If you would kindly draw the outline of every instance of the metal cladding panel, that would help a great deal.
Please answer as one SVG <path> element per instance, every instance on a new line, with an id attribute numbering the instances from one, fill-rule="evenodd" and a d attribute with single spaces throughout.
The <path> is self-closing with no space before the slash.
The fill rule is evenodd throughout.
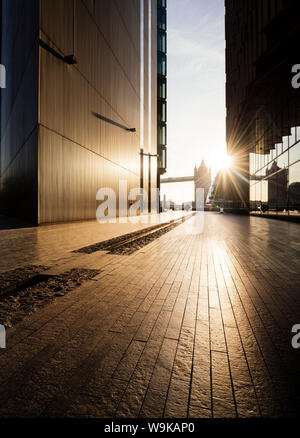
<path id="1" fill-rule="evenodd" d="M 40 223 L 77 220 L 94 218 L 96 211 L 96 195 L 99 188 L 109 187 L 118 194 L 119 180 L 127 180 L 128 190 L 139 187 L 140 173 L 140 111 L 141 101 L 140 88 L 140 0 L 125 1 L 97 0 L 3 0 L 2 62 L 7 66 L 8 87 L 2 95 L 1 112 L 2 145 L 1 150 L 1 200 L 13 205 L 19 202 L 17 193 L 22 186 L 25 209 L 15 215 L 28 217 Z M 152 87 L 151 95 L 152 109 L 152 153 L 156 153 L 156 33 L 156 14 L 153 12 Z M 145 88 L 144 128 L 147 132 L 149 101 Z M 67 63 L 64 57 L 72 55 L 76 61 L 73 65 Z M 145 64 L 145 78 L 149 78 L 147 58 Z M 145 52 L 147 48 L 148 33 L 145 25 Z M 152 0 L 152 10 L 156 11 L 156 1 Z M 154 187 L 156 169 L 154 164 L 153 175 Z M 145 12 L 149 3 L 145 0 Z"/>
<path id="2" fill-rule="evenodd" d="M 127 2 L 100 0 L 95 2 L 82 0 L 66 1 L 41 0 L 40 19 L 40 38 L 64 56 L 73 54 L 78 62 L 74 65 L 69 65 L 51 54 L 46 50 L 40 47 L 40 104 L 39 121 L 41 126 L 39 141 L 39 223 L 95 218 L 96 210 L 96 192 L 103 187 L 113 188 L 118 196 L 119 180 L 127 180 L 128 190 L 139 187 L 140 141 L 140 1 Z M 107 121 L 107 119 L 127 128 L 135 128 L 137 132 L 131 132 Z M 156 101 L 156 87 L 153 87 L 153 106 Z M 149 117 L 145 107 L 145 121 Z"/>

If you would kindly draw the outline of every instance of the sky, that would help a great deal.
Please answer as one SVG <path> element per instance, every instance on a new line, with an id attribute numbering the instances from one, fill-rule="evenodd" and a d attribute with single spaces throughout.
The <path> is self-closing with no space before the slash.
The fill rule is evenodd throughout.
<path id="1" fill-rule="evenodd" d="M 168 0 L 167 8 L 168 12 L 168 173 L 163 177 L 174 176 L 188 176 L 193 174 L 194 166 L 199 165 L 203 159 L 211 166 L 214 175 L 221 166 L 223 158 L 226 154 L 225 131 L 225 59 L 224 0 Z M 176 202 L 188 201 L 193 199 L 193 183 L 162 185 L 162 194 L 166 193 L 168 198 L 172 198 Z"/>

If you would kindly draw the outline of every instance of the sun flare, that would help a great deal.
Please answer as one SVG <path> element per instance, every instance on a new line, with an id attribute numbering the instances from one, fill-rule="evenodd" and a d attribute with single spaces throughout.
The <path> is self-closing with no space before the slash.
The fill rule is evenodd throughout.
<path id="1" fill-rule="evenodd" d="M 221 170 L 229 170 L 232 166 L 233 162 L 233 158 L 225 153 L 226 154 L 221 154 L 215 157 L 214 158 L 212 161 L 212 167 L 215 173 L 219 172 Z"/>

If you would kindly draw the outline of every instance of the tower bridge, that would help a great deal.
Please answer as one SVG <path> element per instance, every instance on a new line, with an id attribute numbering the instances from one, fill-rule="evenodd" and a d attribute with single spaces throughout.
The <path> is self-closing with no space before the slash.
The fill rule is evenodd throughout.
<path id="1" fill-rule="evenodd" d="M 195 166 L 194 171 L 194 176 L 173 177 L 165 178 L 161 178 L 161 184 L 181 183 L 186 182 L 194 182 L 194 188 L 195 188 L 194 192 L 196 195 L 196 189 L 200 188 L 204 188 L 204 199 L 206 200 L 208 195 L 212 180 L 211 174 L 211 170 L 205 163 L 203 159 L 199 167 Z"/>
<path id="2" fill-rule="evenodd" d="M 175 177 L 165 178 L 161 178 L 161 184 L 179 183 L 182 182 L 193 182 L 195 181 L 195 177 L 193 176 L 188 176 L 186 177 Z"/>

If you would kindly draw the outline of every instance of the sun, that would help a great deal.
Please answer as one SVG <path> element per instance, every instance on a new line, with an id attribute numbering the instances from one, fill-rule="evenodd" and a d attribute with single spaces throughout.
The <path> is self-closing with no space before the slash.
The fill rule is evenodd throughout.
<path id="1" fill-rule="evenodd" d="M 221 168 L 226 169 L 232 168 L 231 167 L 233 163 L 233 159 L 230 155 L 226 155 L 227 156 L 224 156 L 223 166 L 220 168 L 223 169 Z"/>
<path id="2" fill-rule="evenodd" d="M 232 167 L 233 163 L 233 157 L 225 153 L 223 154 L 219 154 L 213 158 L 212 163 L 212 167 L 215 173 L 219 172 L 221 170 L 227 171 Z"/>

